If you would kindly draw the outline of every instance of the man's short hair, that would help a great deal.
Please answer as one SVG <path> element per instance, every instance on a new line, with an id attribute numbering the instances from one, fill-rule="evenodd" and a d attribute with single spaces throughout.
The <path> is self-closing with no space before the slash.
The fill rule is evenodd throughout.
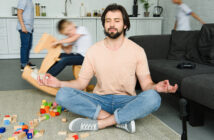
<path id="1" fill-rule="evenodd" d="M 130 28 L 130 22 L 129 17 L 127 13 L 127 12 L 123 6 L 119 5 L 118 6 L 115 2 L 115 4 L 111 4 L 107 6 L 102 15 L 101 19 L 103 27 L 105 26 L 105 18 L 106 14 L 110 11 L 114 11 L 118 10 L 122 13 L 124 25 L 128 26 L 126 27 L 128 28 L 124 29 L 124 35 L 126 35 L 126 30 L 129 30 Z"/>
<path id="2" fill-rule="evenodd" d="M 67 27 L 67 25 L 72 24 L 72 22 L 65 19 L 63 19 L 59 21 L 57 27 L 58 31 L 60 31 L 64 30 L 65 27 Z"/>

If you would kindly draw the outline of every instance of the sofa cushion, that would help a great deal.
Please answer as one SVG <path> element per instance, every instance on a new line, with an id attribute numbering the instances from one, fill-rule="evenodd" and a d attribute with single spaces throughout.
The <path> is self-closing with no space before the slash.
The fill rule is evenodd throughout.
<path id="1" fill-rule="evenodd" d="M 172 32 L 170 44 L 170 47 L 168 55 L 168 59 L 173 60 L 182 60 L 186 59 L 186 56 L 192 59 L 193 56 L 194 60 L 196 56 L 198 60 L 199 54 L 198 56 L 198 52 L 193 48 L 197 48 L 198 42 L 197 40 L 199 35 L 199 31 L 177 31 L 173 30 Z"/>
<path id="2" fill-rule="evenodd" d="M 194 69 L 180 69 L 176 68 L 177 64 L 182 63 L 183 61 L 173 60 L 169 60 L 163 59 L 161 60 L 149 60 L 149 66 L 152 78 L 154 82 L 157 82 L 168 79 L 168 81 L 169 79 L 171 84 L 175 84 L 176 83 L 180 85 L 182 80 L 187 77 L 195 75 L 200 74 L 214 73 L 214 67 L 209 67 L 211 66 L 196 63 L 196 68 Z M 186 62 L 191 62 L 189 61 L 184 61 Z"/>
<path id="3" fill-rule="evenodd" d="M 198 75 L 187 77 L 182 80 L 181 87 L 181 92 L 183 97 L 187 97 L 186 98 L 201 104 L 209 108 L 214 109 L 214 74 L 200 74 L 202 75 Z"/>

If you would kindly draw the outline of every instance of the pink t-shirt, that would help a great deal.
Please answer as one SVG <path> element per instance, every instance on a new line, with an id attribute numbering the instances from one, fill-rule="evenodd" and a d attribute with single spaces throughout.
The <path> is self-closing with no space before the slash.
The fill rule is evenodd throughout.
<path id="1" fill-rule="evenodd" d="M 95 75 L 97 79 L 97 83 L 95 87 L 93 92 L 102 95 L 110 94 L 127 95 L 136 95 L 135 88 L 137 78 L 136 75 L 143 76 L 150 74 L 147 60 L 146 55 L 143 48 L 138 45 L 129 39 L 125 38 L 123 43 L 121 47 L 114 51 L 107 48 L 104 44 L 104 40 L 100 41 L 89 48 L 87 52 L 80 72 L 79 77 L 89 80 Z"/>

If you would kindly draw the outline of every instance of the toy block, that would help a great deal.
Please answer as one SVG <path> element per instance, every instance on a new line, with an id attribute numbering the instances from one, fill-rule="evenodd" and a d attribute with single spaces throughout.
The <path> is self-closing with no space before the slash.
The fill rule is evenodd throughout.
<path id="1" fill-rule="evenodd" d="M 81 135 L 80 133 L 80 138 L 85 138 L 89 136 L 89 133 L 82 133 Z"/>
<path id="2" fill-rule="evenodd" d="M 53 106 L 56 107 L 58 104 L 55 102 L 53 102 Z"/>
<path id="3" fill-rule="evenodd" d="M 48 101 L 44 100 L 46 99 L 42 100 L 42 104 L 43 104 Z"/>
<path id="4" fill-rule="evenodd" d="M 43 130 L 40 130 L 39 133 L 43 135 L 45 132 L 44 128 Z"/>
<path id="5" fill-rule="evenodd" d="M 60 131 L 59 130 L 58 135 L 62 135 L 66 136 L 67 135 L 67 131 Z"/>
<path id="6" fill-rule="evenodd" d="M 45 114 L 45 115 L 39 118 L 39 122 L 44 121 L 42 120 L 47 120 L 51 117 L 49 115 Z"/>
<path id="7" fill-rule="evenodd" d="M 23 139 L 26 135 L 26 133 L 25 132 L 21 132 L 17 135 L 19 140 Z"/>
<path id="8" fill-rule="evenodd" d="M 24 129 L 23 131 L 27 134 L 29 131 L 29 129 Z"/>
<path id="9" fill-rule="evenodd" d="M 76 140 L 80 139 L 79 138 L 78 135 L 73 135 L 73 138 Z"/>
<path id="10" fill-rule="evenodd" d="M 53 103 L 51 102 L 48 103 L 49 108 L 51 108 L 51 107 Z"/>
<path id="11" fill-rule="evenodd" d="M 39 117 L 41 117 L 42 116 L 40 112 L 38 112 L 37 115 Z"/>
<path id="12" fill-rule="evenodd" d="M 77 135 L 77 133 L 69 133 L 68 136 L 68 138 L 73 138 L 74 135 Z"/>
<path id="13" fill-rule="evenodd" d="M 62 118 L 61 121 L 65 123 L 67 122 L 67 119 L 66 118 Z"/>
<path id="14" fill-rule="evenodd" d="M 12 115 L 12 119 L 11 123 L 16 123 L 17 119 L 17 115 Z"/>
<path id="15" fill-rule="evenodd" d="M 24 122 L 20 122 L 19 125 L 25 125 L 25 123 Z"/>
<path id="16" fill-rule="evenodd" d="M 8 140 L 16 140 L 16 138 L 15 137 L 12 137 L 8 138 Z"/>
<path id="17" fill-rule="evenodd" d="M 54 111 L 50 111 L 49 113 L 51 117 L 55 117 L 56 116 Z"/>
<path id="18" fill-rule="evenodd" d="M 5 122 L 5 120 L 9 120 L 11 122 L 12 121 L 12 117 L 9 115 L 5 115 L 3 119 Z"/>
<path id="19" fill-rule="evenodd" d="M 4 125 L 10 125 L 10 121 L 8 120 L 4 120 Z"/>
<path id="20" fill-rule="evenodd" d="M 45 106 L 45 109 L 46 113 L 50 113 L 49 112 L 50 107 L 49 106 Z"/>
<path id="21" fill-rule="evenodd" d="M 38 132 L 38 130 L 34 130 L 34 134 L 35 136 Z"/>
<path id="22" fill-rule="evenodd" d="M 39 108 L 44 109 L 45 107 L 45 105 L 41 105 L 41 107 Z"/>
<path id="23" fill-rule="evenodd" d="M 27 133 L 27 139 L 32 139 L 33 138 L 33 134 L 31 133 Z"/>
<path id="24" fill-rule="evenodd" d="M 61 113 L 62 107 L 61 106 L 57 106 L 57 112 Z"/>
<path id="25" fill-rule="evenodd" d="M 70 138 L 68 137 L 64 140 L 74 140 L 76 139 L 72 137 Z"/>
<path id="26" fill-rule="evenodd" d="M 59 112 L 55 112 L 55 116 L 59 116 L 61 114 Z"/>
<path id="27" fill-rule="evenodd" d="M 22 125 L 22 130 L 28 129 L 28 125 Z"/>
<path id="28" fill-rule="evenodd" d="M 0 133 L 4 133 L 6 130 L 6 128 L 4 127 L 0 127 Z"/>
<path id="29" fill-rule="evenodd" d="M 48 102 L 46 102 L 42 104 L 45 106 L 48 106 Z"/>
<path id="30" fill-rule="evenodd" d="M 40 112 L 41 114 L 45 114 L 46 113 L 45 109 L 40 108 Z"/>

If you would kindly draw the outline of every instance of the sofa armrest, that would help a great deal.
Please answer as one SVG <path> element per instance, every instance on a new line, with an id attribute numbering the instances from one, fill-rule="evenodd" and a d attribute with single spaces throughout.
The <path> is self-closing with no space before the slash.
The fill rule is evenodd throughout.
<path id="1" fill-rule="evenodd" d="M 139 36 L 132 36 L 128 38 L 133 41 L 142 47 L 143 47 L 146 53 L 148 59 L 166 59 L 168 54 L 170 43 L 170 35 L 143 35 Z"/>

